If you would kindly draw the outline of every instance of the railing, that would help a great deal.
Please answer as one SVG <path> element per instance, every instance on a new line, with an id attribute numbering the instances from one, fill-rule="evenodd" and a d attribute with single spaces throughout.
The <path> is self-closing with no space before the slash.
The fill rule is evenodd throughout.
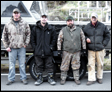
<path id="1" fill-rule="evenodd" d="M 93 7 L 87 7 L 89 8 L 85 7 L 79 7 L 77 8 L 70 8 L 69 11 L 69 15 L 72 15 L 74 17 L 75 21 L 79 22 L 82 21 L 90 21 L 91 15 L 92 12 L 96 12 L 98 15 L 98 20 L 102 22 L 110 22 L 111 24 L 111 9 L 109 8 L 105 8 L 99 7 L 101 8 Z"/>

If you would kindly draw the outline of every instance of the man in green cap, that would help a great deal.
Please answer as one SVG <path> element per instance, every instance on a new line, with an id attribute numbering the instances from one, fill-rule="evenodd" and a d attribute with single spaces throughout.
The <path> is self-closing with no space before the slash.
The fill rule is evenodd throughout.
<path id="1" fill-rule="evenodd" d="M 62 48 L 63 48 L 62 51 L 63 49 L 62 61 L 60 69 L 61 71 L 61 80 L 60 84 L 63 85 L 65 84 L 67 76 L 67 71 L 69 70 L 69 66 L 71 62 L 71 68 L 72 66 L 74 80 L 77 85 L 79 85 L 80 84 L 79 77 L 80 60 L 81 42 L 82 43 L 83 53 L 84 54 L 86 54 L 86 46 L 85 37 L 83 32 L 80 28 L 75 26 L 74 24 L 74 20 L 72 16 L 68 16 L 66 19 L 67 24 L 68 25 L 63 28 L 62 29 L 59 34 L 57 43 L 57 47 L 59 52 L 58 54 L 60 54 L 61 48 L 61 46 L 63 46 Z M 61 44 L 63 43 L 63 45 Z"/>

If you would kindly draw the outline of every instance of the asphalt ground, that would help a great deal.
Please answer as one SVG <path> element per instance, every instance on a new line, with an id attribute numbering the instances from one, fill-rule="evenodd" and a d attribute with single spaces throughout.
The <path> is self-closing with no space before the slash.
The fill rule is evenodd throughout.
<path id="1" fill-rule="evenodd" d="M 23 85 L 20 81 L 20 74 L 15 73 L 17 74 L 16 75 L 15 82 L 11 85 L 6 85 L 7 81 L 7 78 L 8 74 L 1 74 L 1 91 L 111 91 L 111 71 L 109 72 L 104 72 L 103 75 L 103 84 L 99 84 L 96 80 L 96 82 L 94 82 L 94 84 L 88 86 L 86 85 L 88 77 L 88 73 L 87 72 L 85 76 L 82 80 L 81 78 L 81 85 L 75 85 L 77 84 L 73 81 L 66 81 L 66 84 L 64 85 L 60 85 L 60 74 L 56 74 L 55 79 L 56 83 L 57 84 L 53 86 L 48 83 L 47 81 L 42 83 L 41 85 L 37 86 L 34 85 L 35 80 L 31 78 L 33 77 L 29 76 L 31 75 L 27 73 L 28 83 L 28 85 Z"/>
<path id="2" fill-rule="evenodd" d="M 17 91 L 21 90 L 26 91 L 31 91 L 29 90 L 38 91 L 70 91 L 68 90 L 73 91 L 110 91 L 111 89 L 111 71 L 104 71 L 103 74 L 104 72 L 103 78 L 104 76 L 103 80 L 103 84 L 98 84 L 100 83 L 96 82 L 92 85 L 88 86 L 86 84 L 88 78 L 88 74 L 87 72 L 85 76 L 82 80 L 81 78 L 81 85 L 76 85 L 74 81 L 67 81 L 65 85 L 60 85 L 60 74 L 56 74 L 55 79 L 57 82 L 55 86 L 51 86 L 47 81 L 42 84 L 39 86 L 35 86 L 34 84 L 35 80 L 30 76 L 28 68 L 26 70 L 28 81 L 28 85 L 23 85 L 20 81 L 20 76 L 18 66 L 18 62 L 16 62 L 16 74 L 15 83 L 9 86 L 6 85 L 6 84 L 8 80 L 7 81 L 8 71 L 8 60 L 3 59 L 2 61 L 1 59 L 1 91 L 12 91 L 10 90 L 15 91 L 13 90 Z"/>

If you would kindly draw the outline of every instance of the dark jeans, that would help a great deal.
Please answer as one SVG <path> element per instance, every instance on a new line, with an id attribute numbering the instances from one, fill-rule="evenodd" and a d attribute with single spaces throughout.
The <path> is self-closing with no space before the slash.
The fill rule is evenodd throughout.
<path id="1" fill-rule="evenodd" d="M 52 56 L 46 57 L 47 58 L 43 58 L 36 56 L 35 55 L 35 60 L 37 67 L 37 73 L 42 73 L 44 68 L 46 72 L 47 70 L 47 73 L 53 73 L 53 69 L 54 65 L 52 61 Z"/>

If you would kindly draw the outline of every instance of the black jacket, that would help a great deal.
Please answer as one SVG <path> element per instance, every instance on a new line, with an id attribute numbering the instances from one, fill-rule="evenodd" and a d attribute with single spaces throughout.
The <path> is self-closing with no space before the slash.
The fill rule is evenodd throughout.
<path id="1" fill-rule="evenodd" d="M 49 23 L 46 23 L 45 27 L 42 26 L 39 20 L 37 23 L 36 21 L 36 26 L 32 29 L 31 34 L 31 42 L 30 40 L 31 44 L 31 45 L 34 50 L 34 55 L 39 56 L 46 57 L 47 56 L 51 56 L 52 54 L 52 50 L 54 50 L 56 43 L 56 33 L 53 26 L 47 24 Z"/>
<path id="2" fill-rule="evenodd" d="M 106 26 L 102 23 L 98 21 L 97 22 L 95 28 L 92 24 L 92 22 L 88 23 L 83 29 L 84 33 L 86 37 L 86 40 L 88 37 L 91 41 L 91 43 L 87 43 L 87 46 L 88 50 L 99 51 L 105 48 L 105 47 L 108 43 L 110 39 L 110 33 Z"/>

